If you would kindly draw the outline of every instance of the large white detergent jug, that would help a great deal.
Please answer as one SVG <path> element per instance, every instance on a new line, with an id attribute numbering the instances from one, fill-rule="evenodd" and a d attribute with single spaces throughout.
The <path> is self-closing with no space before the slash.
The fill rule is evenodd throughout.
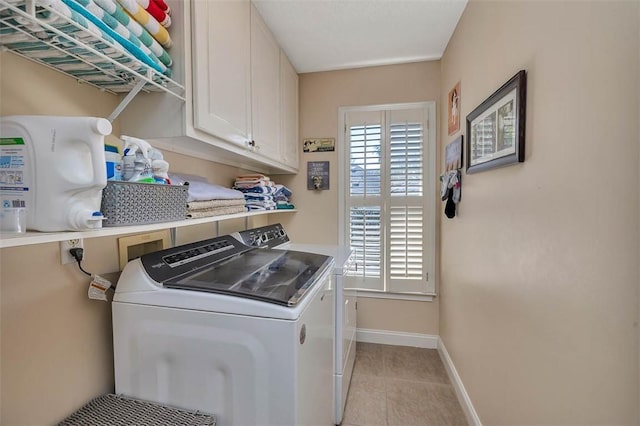
<path id="1" fill-rule="evenodd" d="M 14 177 L 12 182 L 0 182 L 0 207 L 21 205 L 26 208 L 26 229 L 49 232 L 101 228 L 103 216 L 100 212 L 102 190 L 106 185 L 106 170 L 104 150 L 104 136 L 109 135 L 112 129 L 111 124 L 106 119 L 89 117 L 21 116 L 0 117 L 0 178 L 3 172 Z"/>

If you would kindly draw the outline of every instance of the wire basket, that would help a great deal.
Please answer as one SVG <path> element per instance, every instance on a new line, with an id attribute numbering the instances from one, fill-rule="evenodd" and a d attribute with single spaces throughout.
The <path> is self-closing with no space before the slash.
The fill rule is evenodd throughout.
<path id="1" fill-rule="evenodd" d="M 107 394 L 96 398 L 58 424 L 58 426 L 94 426 L 99 425 L 122 426 L 164 426 L 169 425 L 192 426 L 215 426 L 215 416 L 168 407 L 158 404 L 129 398 L 113 394 Z"/>
<path id="2" fill-rule="evenodd" d="M 186 218 L 186 211 L 188 191 L 188 184 L 182 185 L 169 185 L 129 182 L 115 181 L 108 181 L 106 186 L 103 190 L 101 209 L 104 218 L 103 226 L 107 227 L 129 225 L 137 225 L 182 220 Z"/>

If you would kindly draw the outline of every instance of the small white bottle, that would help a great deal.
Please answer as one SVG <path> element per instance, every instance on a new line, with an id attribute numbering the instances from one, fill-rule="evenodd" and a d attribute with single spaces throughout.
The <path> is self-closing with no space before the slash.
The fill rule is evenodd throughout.
<path id="1" fill-rule="evenodd" d="M 107 175 L 107 180 L 112 181 L 118 181 L 122 180 L 122 171 L 121 173 L 122 165 L 121 158 L 118 152 L 118 148 L 115 146 L 105 144 L 105 156 Z"/>

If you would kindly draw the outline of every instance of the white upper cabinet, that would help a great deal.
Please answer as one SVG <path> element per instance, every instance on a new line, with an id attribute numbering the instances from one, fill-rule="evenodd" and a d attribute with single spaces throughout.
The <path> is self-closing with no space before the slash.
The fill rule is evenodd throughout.
<path id="1" fill-rule="evenodd" d="M 193 79 L 194 127 L 228 141 L 244 146 L 251 140 L 251 99 L 250 34 L 249 28 L 250 14 L 250 3 L 246 1 L 207 1 L 199 0 L 193 2 L 192 19 Z"/>
<path id="2" fill-rule="evenodd" d="M 253 4 L 251 4 L 251 73 L 252 91 L 251 95 L 253 139 L 255 143 L 254 149 L 260 154 L 278 161 L 282 161 L 280 147 L 281 130 L 280 89 L 280 48 L 268 27 Z"/>
<path id="3" fill-rule="evenodd" d="M 298 169 L 299 165 L 298 140 L 298 116 L 299 112 L 298 89 L 298 75 L 288 59 L 285 53 L 281 51 L 280 56 L 281 84 L 281 123 L 282 134 L 281 137 L 281 151 L 284 163 L 289 166 Z"/>
<path id="4" fill-rule="evenodd" d="M 167 0 L 173 13 L 170 31 L 174 44 L 170 51 L 174 64 L 173 68 L 175 79 L 184 84 L 186 103 L 166 94 L 152 93 L 137 96 L 120 117 L 122 133 L 148 140 L 154 147 L 250 170 L 268 173 L 294 173 L 298 171 L 297 162 L 290 161 L 284 151 L 285 141 L 297 126 L 297 109 L 282 98 L 294 96 L 290 92 L 297 89 L 297 79 L 293 82 L 292 68 L 285 71 L 288 76 L 285 84 L 281 71 L 280 49 L 271 32 L 249 0 Z M 283 91 L 282 84 L 288 85 Z"/>

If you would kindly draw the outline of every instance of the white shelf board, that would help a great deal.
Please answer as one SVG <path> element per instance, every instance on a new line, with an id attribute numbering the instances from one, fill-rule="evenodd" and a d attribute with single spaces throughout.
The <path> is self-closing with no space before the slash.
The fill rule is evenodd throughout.
<path id="1" fill-rule="evenodd" d="M 182 227 L 200 224 L 212 223 L 225 220 L 243 218 L 268 214 L 293 213 L 298 211 L 295 209 L 283 209 L 281 210 L 259 211 L 209 217 L 205 218 L 187 219 L 178 221 L 139 225 L 112 227 L 107 227 L 93 230 L 81 231 L 70 231 L 50 233 L 40 232 L 29 232 L 17 234 L 0 234 L 0 248 L 6 248 L 61 241 L 79 238 L 92 238 L 154 231 L 159 230 Z"/>

